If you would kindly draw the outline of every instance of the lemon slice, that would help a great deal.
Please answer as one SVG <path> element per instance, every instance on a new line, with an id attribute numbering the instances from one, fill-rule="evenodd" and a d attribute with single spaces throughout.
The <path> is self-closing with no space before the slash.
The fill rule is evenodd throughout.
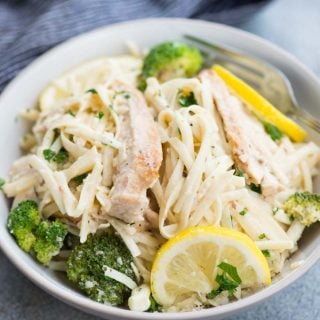
<path id="1" fill-rule="evenodd" d="M 195 293 L 206 296 L 212 289 L 217 289 L 218 285 L 215 280 L 218 270 L 218 265 L 222 262 L 230 264 L 236 268 L 241 280 L 241 287 L 246 288 L 258 285 L 267 285 L 271 283 L 270 273 L 266 259 L 262 253 L 251 239 L 244 234 L 234 230 L 225 228 L 208 226 L 209 227 L 195 227 L 187 229 L 165 243 L 160 249 L 157 254 L 152 267 L 151 276 L 151 290 L 154 297 L 158 303 L 166 307 L 170 306 L 189 297 Z"/>
<path id="2" fill-rule="evenodd" d="M 251 87 L 242 80 L 233 74 L 229 71 L 219 65 L 214 65 L 213 70 L 224 80 L 226 84 L 236 92 L 247 104 L 249 104 L 261 119 L 271 123 L 280 129 L 284 133 L 288 135 L 291 139 L 297 142 L 303 141 L 306 136 L 306 132 L 297 124 L 289 118 L 287 117 L 276 108 L 268 101 Z"/>
<path id="3" fill-rule="evenodd" d="M 42 92 L 39 99 L 39 105 L 41 110 L 49 110 L 53 108 L 61 101 L 67 98 L 83 94 L 88 90 L 105 83 L 110 76 L 111 76 L 117 79 L 123 79 L 127 82 L 135 84 L 136 78 L 140 72 L 142 67 L 142 59 L 131 56 L 120 56 L 116 57 L 107 57 L 93 60 L 80 65 L 72 69 L 50 83 Z"/>

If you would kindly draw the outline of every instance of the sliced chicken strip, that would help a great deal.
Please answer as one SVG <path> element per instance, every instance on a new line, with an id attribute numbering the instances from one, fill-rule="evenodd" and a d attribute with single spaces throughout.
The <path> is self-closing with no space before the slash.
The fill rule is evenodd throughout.
<path id="1" fill-rule="evenodd" d="M 218 111 L 222 119 L 225 132 L 228 142 L 231 147 L 234 160 L 237 166 L 246 173 L 247 177 L 248 183 L 253 183 L 257 185 L 261 185 L 263 195 L 268 196 L 279 192 L 282 188 L 280 183 L 273 173 L 271 168 L 270 161 L 272 161 L 272 156 L 278 148 L 276 144 L 265 131 L 260 121 L 245 108 L 239 99 L 231 95 L 226 85 L 220 77 L 210 70 L 205 70 L 199 75 L 200 79 L 206 80 L 211 82 L 212 94 Z"/>
<path id="2" fill-rule="evenodd" d="M 125 146 L 120 150 L 116 160 L 116 173 L 113 178 L 113 188 L 111 191 L 111 207 L 108 214 L 118 218 L 129 223 L 143 221 L 143 214 L 148 202 L 146 195 L 146 190 L 152 186 L 157 180 L 159 173 L 158 173 L 162 160 L 162 151 L 159 131 L 149 110 L 142 94 L 134 88 L 127 85 L 121 84 L 114 89 L 117 93 L 116 102 L 116 111 L 119 117 L 117 132 L 117 138 Z"/>

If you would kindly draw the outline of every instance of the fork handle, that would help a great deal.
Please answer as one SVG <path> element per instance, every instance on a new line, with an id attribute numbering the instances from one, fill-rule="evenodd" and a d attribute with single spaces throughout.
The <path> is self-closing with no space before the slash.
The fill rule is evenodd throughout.
<path id="1" fill-rule="evenodd" d="M 320 134 L 320 121 L 310 114 L 310 113 L 303 109 L 299 108 L 295 108 L 295 110 L 287 115 L 290 115 L 297 119 L 307 126 L 310 127 L 318 133 Z"/>

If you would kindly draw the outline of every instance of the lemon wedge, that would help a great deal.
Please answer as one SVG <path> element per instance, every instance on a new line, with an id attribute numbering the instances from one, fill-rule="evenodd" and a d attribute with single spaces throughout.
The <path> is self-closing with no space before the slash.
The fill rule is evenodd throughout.
<path id="1" fill-rule="evenodd" d="M 187 229 L 165 243 L 160 249 L 157 254 L 152 267 L 151 276 L 151 290 L 153 295 L 157 302 L 165 307 L 168 307 L 191 296 L 195 293 L 206 296 L 212 289 L 216 289 L 218 285 L 215 280 L 218 271 L 218 267 L 221 262 L 225 262 L 235 267 L 241 279 L 241 288 L 247 288 L 258 285 L 267 285 L 271 283 L 270 273 L 266 259 L 262 253 L 251 239 L 243 233 L 230 229 L 219 227 L 207 226 L 209 227 L 195 227 Z"/>
<path id="2" fill-rule="evenodd" d="M 251 87 L 242 80 L 221 66 L 219 65 L 214 65 L 212 68 L 225 82 L 230 88 L 238 94 L 241 99 L 245 102 L 252 107 L 254 112 L 256 112 L 258 117 L 259 117 L 263 120 L 271 123 L 280 129 L 284 133 L 288 135 L 293 141 L 299 142 L 303 141 L 306 136 L 306 131 L 297 124 L 289 118 L 282 113 L 268 101 Z"/>
<path id="3" fill-rule="evenodd" d="M 39 106 L 41 110 L 49 110 L 55 107 L 60 102 L 67 98 L 78 96 L 95 87 L 104 84 L 110 76 L 120 80 L 123 78 L 127 82 L 135 84 L 136 78 L 140 72 L 142 66 L 142 62 L 140 58 L 136 58 L 132 56 L 125 56 L 109 57 L 101 58 L 86 62 L 70 70 L 51 82 L 42 92 L 39 99 Z"/>

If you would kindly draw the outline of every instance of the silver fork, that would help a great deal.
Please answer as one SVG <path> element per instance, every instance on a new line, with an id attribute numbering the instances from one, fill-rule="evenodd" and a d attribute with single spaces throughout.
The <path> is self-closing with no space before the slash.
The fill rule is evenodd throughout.
<path id="1" fill-rule="evenodd" d="M 245 81 L 280 110 L 288 116 L 300 121 L 320 134 L 320 121 L 299 106 L 289 80 L 280 70 L 264 61 L 249 56 L 206 41 L 190 35 L 183 36 L 199 48 L 205 59 L 204 66 L 211 67 L 214 63 L 221 65 Z"/>

